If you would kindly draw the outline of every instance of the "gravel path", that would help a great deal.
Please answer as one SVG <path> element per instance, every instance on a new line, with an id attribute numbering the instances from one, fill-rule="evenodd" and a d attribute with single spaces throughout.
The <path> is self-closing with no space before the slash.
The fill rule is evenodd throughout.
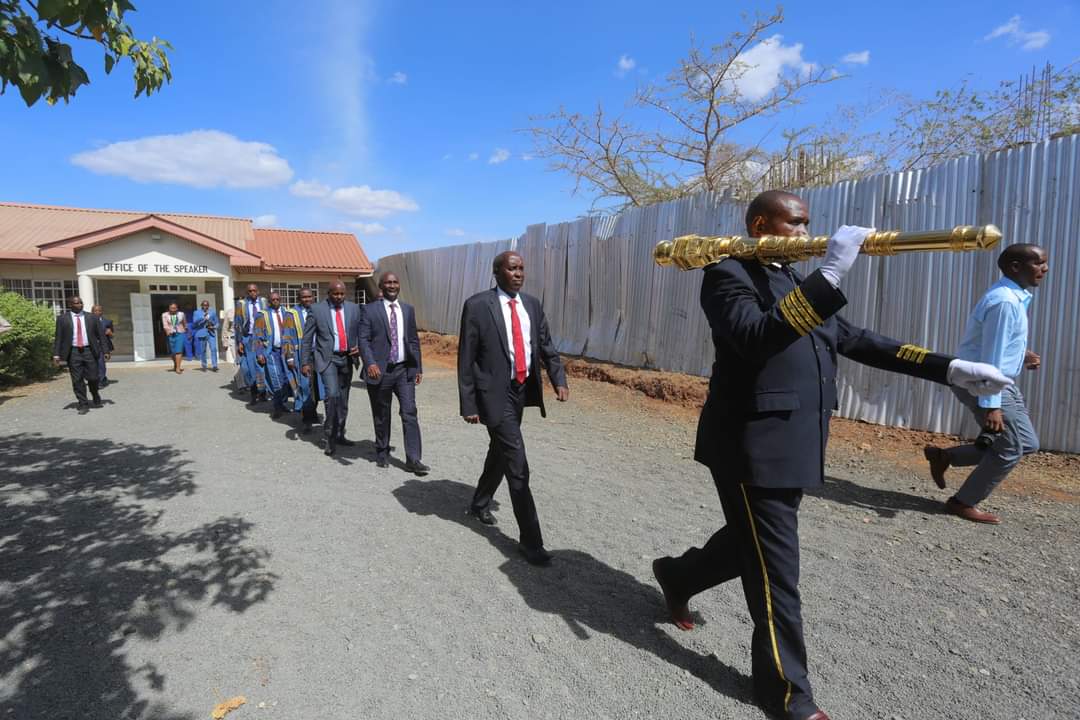
<path id="1" fill-rule="evenodd" d="M 348 434 L 362 443 L 328 459 L 287 420 L 270 421 L 266 406 L 253 410 L 223 389 L 228 375 L 116 367 L 106 407 L 82 418 L 64 407 L 73 399 L 66 378 L 0 399 L 0 718 L 188 720 L 208 717 L 215 704 L 240 694 L 248 701 L 228 719 L 471 718 L 762 718 L 750 701 L 748 616 L 737 582 L 703 594 L 693 604 L 702 624 L 687 634 L 666 623 L 649 560 L 702 543 L 723 521 L 707 471 L 690 460 L 691 420 L 624 389 L 581 381 L 572 384 L 572 402 L 551 407 L 547 421 L 530 409 L 524 427 L 544 533 L 557 561 L 548 569 L 531 568 L 515 555 L 516 530 L 505 489 L 494 529 L 471 522 L 464 512 L 486 448 L 486 433 L 459 420 L 453 371 L 432 367 L 418 392 L 428 478 L 375 468 L 366 393 L 355 387 Z M 1075 505 L 1002 495 L 993 506 L 1007 521 L 993 529 L 939 514 L 943 494 L 928 481 L 864 455 L 831 458 L 828 485 L 805 499 L 802 516 L 804 610 L 813 681 L 819 702 L 836 720 L 878 718 L 1080 718 L 1080 580 Z"/>

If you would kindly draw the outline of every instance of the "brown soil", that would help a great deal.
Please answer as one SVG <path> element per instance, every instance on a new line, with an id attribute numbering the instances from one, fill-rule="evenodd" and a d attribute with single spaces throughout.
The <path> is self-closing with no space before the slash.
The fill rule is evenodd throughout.
<path id="1" fill-rule="evenodd" d="M 641 402 L 644 395 L 651 414 L 658 413 L 674 421 L 683 421 L 691 428 L 707 394 L 707 379 L 676 373 L 629 368 L 582 358 L 569 358 L 564 360 L 568 375 L 628 389 L 632 396 L 619 401 Z M 882 426 L 835 417 L 831 423 L 830 457 L 873 454 L 875 458 L 916 474 L 928 474 L 922 451 L 925 445 L 946 446 L 963 442 L 960 437 L 924 431 Z M 1052 452 L 1040 452 L 1025 458 L 999 491 L 1062 501 L 1080 503 L 1080 455 Z M 420 332 L 425 361 L 446 367 L 456 366 L 457 336 Z M 955 469 L 950 476 L 951 480 L 960 481 Z"/>

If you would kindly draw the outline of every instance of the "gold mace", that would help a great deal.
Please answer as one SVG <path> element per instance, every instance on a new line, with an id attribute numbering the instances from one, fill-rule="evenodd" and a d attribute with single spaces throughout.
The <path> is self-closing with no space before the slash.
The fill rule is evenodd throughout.
<path id="1" fill-rule="evenodd" d="M 798 261 L 825 256 L 829 239 L 827 236 L 809 237 L 764 236 L 760 237 L 687 235 L 658 243 L 652 253 L 657 266 L 675 266 L 683 270 L 700 268 L 728 257 L 758 260 L 762 263 Z M 962 225 L 949 229 L 922 231 L 876 231 L 868 234 L 860 250 L 861 255 L 886 256 L 900 253 L 944 250 L 958 252 L 993 248 L 1002 240 L 1002 233 L 994 224 L 979 226 Z"/>

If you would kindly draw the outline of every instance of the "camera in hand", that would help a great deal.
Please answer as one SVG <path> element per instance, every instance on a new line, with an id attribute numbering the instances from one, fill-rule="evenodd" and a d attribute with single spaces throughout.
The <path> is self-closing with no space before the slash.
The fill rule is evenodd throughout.
<path id="1" fill-rule="evenodd" d="M 974 441 L 974 445 L 981 450 L 985 450 L 992 446 L 1000 433 L 992 431 L 984 428 L 979 434 Z"/>

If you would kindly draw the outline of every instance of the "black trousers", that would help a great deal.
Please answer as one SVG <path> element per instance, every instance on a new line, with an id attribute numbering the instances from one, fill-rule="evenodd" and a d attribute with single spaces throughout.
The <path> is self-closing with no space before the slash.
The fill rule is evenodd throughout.
<path id="1" fill-rule="evenodd" d="M 523 412 L 525 387 L 512 380 L 502 418 L 498 424 L 487 427 L 489 435 L 489 446 L 482 473 L 472 500 L 472 510 L 477 511 L 487 509 L 504 476 L 507 480 L 512 505 L 519 529 L 519 537 L 521 544 L 531 548 L 543 548 L 543 541 L 534 500 L 529 487 L 529 468 L 520 427 Z"/>
<path id="2" fill-rule="evenodd" d="M 773 489 L 741 485 L 713 470 L 727 525 L 710 537 L 703 548 L 691 548 L 672 563 L 670 592 L 685 599 L 737 577 L 741 578 L 745 599 L 754 624 L 752 643 L 752 671 L 755 693 L 761 704 L 794 717 L 805 717 L 816 711 L 808 678 L 799 589 L 798 510 L 804 492 L 800 489 Z"/>
<path id="3" fill-rule="evenodd" d="M 422 452 L 420 431 L 417 412 L 415 382 L 408 378 L 408 368 L 403 364 L 387 366 L 387 371 L 382 375 L 378 384 L 367 383 L 367 389 L 372 412 L 377 457 L 384 459 L 389 455 L 391 424 L 391 410 L 393 397 L 397 396 L 403 431 L 406 460 L 420 462 Z"/>
<path id="4" fill-rule="evenodd" d="M 323 424 L 324 436 L 330 445 L 344 437 L 348 412 L 349 398 L 353 374 L 353 366 L 350 358 L 343 355 L 334 355 L 331 363 L 321 375 L 326 393 L 324 400 L 325 418 Z"/>
<path id="5" fill-rule="evenodd" d="M 312 424 L 316 422 L 317 418 L 317 404 L 321 399 L 319 396 L 319 383 L 318 378 L 313 375 L 308 380 L 310 388 L 310 392 L 308 397 L 302 407 L 302 422 Z"/>
<path id="6" fill-rule="evenodd" d="M 86 385 L 89 385 L 91 395 L 97 400 L 99 394 L 98 381 L 99 381 L 98 360 L 93 354 L 89 347 L 85 347 L 81 350 L 73 347 L 67 359 L 68 366 L 74 392 L 80 406 L 89 404 L 86 392 Z"/>

